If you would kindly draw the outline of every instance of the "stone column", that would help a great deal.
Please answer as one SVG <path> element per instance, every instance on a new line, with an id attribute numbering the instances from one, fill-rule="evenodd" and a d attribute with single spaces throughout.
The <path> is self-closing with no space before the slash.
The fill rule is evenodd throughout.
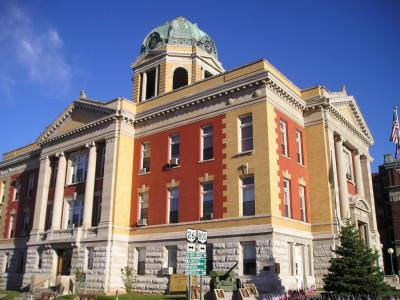
<path id="1" fill-rule="evenodd" d="M 354 164 L 355 182 L 358 196 L 362 199 L 364 199 L 365 195 L 364 194 L 364 187 L 362 173 L 360 157 L 360 154 L 357 152 L 354 156 Z"/>
<path id="2" fill-rule="evenodd" d="M 40 160 L 39 174 L 38 178 L 37 191 L 35 204 L 35 208 L 33 220 L 32 230 L 31 234 L 35 234 L 44 231 L 46 214 L 49 189 L 51 173 L 50 160 L 48 156 L 44 157 L 41 157 Z"/>
<path id="3" fill-rule="evenodd" d="M 142 73 L 141 82 L 141 99 L 139 100 L 144 101 L 146 100 L 146 95 L 147 79 L 147 73 L 145 72 Z"/>
<path id="4" fill-rule="evenodd" d="M 66 172 L 66 157 L 62 151 L 57 153 L 58 161 L 58 170 L 56 180 L 53 208 L 53 212 L 51 228 L 52 230 L 56 230 L 60 229 L 61 223 L 63 203 Z"/>
<path id="5" fill-rule="evenodd" d="M 84 204 L 83 227 L 91 227 L 92 223 L 92 219 L 93 205 L 95 185 L 96 161 L 97 159 L 96 146 L 95 142 L 91 142 L 85 146 L 89 148 L 89 154 L 87 170 L 86 182 L 85 191 Z"/>
<path id="6" fill-rule="evenodd" d="M 337 136 L 335 140 L 335 145 L 337 168 L 338 183 L 341 217 L 342 219 L 350 217 L 349 212 L 349 206 L 348 193 L 347 182 L 343 150 L 343 141 Z"/>
<path id="7" fill-rule="evenodd" d="M 156 67 L 155 82 L 155 86 L 154 84 L 155 88 L 154 97 L 157 97 L 158 93 L 158 89 L 159 89 L 158 85 L 159 79 L 158 81 L 159 73 L 159 66 Z"/>

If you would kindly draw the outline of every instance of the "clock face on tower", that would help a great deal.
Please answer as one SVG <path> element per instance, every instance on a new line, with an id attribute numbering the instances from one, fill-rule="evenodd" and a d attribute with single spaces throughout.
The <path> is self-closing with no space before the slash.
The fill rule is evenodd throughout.
<path id="1" fill-rule="evenodd" d="M 151 50 L 155 49 L 158 45 L 160 41 L 160 37 L 157 35 L 155 34 L 151 36 L 149 41 L 148 44 L 148 48 Z"/>
<path id="2" fill-rule="evenodd" d="M 206 39 L 208 40 L 205 40 L 204 45 L 204 47 L 207 53 L 208 52 L 210 55 L 213 51 L 213 46 L 210 40 Z"/>

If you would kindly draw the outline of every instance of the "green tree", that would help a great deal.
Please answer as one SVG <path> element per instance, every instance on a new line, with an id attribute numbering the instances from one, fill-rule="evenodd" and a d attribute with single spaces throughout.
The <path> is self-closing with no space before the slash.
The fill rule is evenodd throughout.
<path id="1" fill-rule="evenodd" d="M 135 286 L 136 280 L 136 273 L 135 269 L 129 266 L 125 266 L 124 268 L 121 268 L 121 276 L 123 284 L 124 284 L 125 290 L 127 294 L 131 294 L 132 293 Z"/>
<path id="2" fill-rule="evenodd" d="M 388 290 L 388 286 L 384 281 L 384 275 L 377 264 L 378 256 L 377 252 L 369 248 L 361 239 L 355 224 L 347 220 L 340 230 L 340 244 L 334 252 L 337 255 L 330 260 L 331 265 L 328 270 L 329 271 L 323 280 L 324 282 L 324 290 L 342 295 L 380 295 Z"/>

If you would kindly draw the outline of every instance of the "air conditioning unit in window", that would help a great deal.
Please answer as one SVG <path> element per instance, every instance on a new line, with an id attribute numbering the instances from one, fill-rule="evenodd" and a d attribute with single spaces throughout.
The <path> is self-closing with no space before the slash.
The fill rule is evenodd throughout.
<path id="1" fill-rule="evenodd" d="M 162 275 L 172 275 L 173 273 L 173 268 L 171 267 L 164 267 L 166 268 L 162 268 Z"/>
<path id="2" fill-rule="evenodd" d="M 204 214 L 202 218 L 201 216 L 201 220 L 212 220 L 213 218 L 213 213 L 207 213 L 209 214 Z"/>
<path id="3" fill-rule="evenodd" d="M 179 159 L 177 158 L 171 158 L 169 164 L 170 167 L 174 166 L 178 166 L 179 164 Z"/>
<path id="4" fill-rule="evenodd" d="M 137 223 L 138 226 L 147 226 L 147 219 L 139 219 Z"/>
<path id="5" fill-rule="evenodd" d="M 139 170 L 139 174 L 144 174 L 148 173 L 148 169 L 147 168 L 143 168 Z"/>

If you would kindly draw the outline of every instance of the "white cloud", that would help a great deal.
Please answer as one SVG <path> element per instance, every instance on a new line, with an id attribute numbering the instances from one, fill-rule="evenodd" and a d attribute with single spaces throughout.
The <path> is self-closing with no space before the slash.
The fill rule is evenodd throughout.
<path id="1" fill-rule="evenodd" d="M 71 81 L 71 68 L 66 60 L 64 53 L 63 42 L 58 32 L 55 28 L 49 28 L 44 30 L 40 30 L 36 28 L 32 17 L 14 2 L 10 2 L 1 9 L 0 16 L 0 48 L 9 49 L 9 60 L 15 60 L 15 65 L 25 71 L 27 75 L 24 79 L 26 79 L 44 88 L 46 93 L 53 91 L 52 93 L 66 92 L 69 88 Z M 3 83 L 6 82 L 4 78 L 8 78 L 15 83 L 8 86 L 12 89 L 15 84 L 16 79 L 11 79 L 12 70 L 9 66 L 5 72 L 3 69 Z M 0 49 L 0 56 L 4 55 Z"/>
<path id="2" fill-rule="evenodd" d="M 10 101 L 12 97 L 12 92 L 15 86 L 16 82 L 11 78 L 4 73 L 0 73 L 0 93 L 4 98 L 6 101 Z"/>

